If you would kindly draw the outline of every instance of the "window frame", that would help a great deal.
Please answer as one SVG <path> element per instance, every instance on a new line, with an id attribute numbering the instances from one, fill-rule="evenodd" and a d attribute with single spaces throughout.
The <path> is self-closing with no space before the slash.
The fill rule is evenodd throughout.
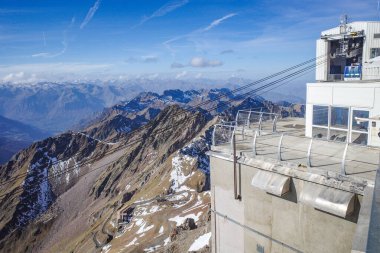
<path id="1" fill-rule="evenodd" d="M 370 48 L 370 59 L 372 59 L 376 57 L 380 56 L 380 48 Z"/>
<path id="2" fill-rule="evenodd" d="M 358 145 L 364 145 L 355 143 L 352 142 L 352 138 L 353 134 L 367 134 L 366 145 L 368 145 L 369 137 L 370 126 L 367 127 L 367 131 L 353 129 L 354 117 L 353 119 L 354 111 L 363 111 L 368 112 L 368 119 L 370 116 L 370 108 L 365 108 L 345 106 L 335 105 L 334 106 L 330 105 L 313 104 L 312 117 L 312 127 L 311 131 L 312 135 L 312 138 L 314 138 L 313 131 L 314 133 L 314 128 L 326 129 L 327 130 L 327 134 L 326 138 L 322 137 L 323 138 L 315 138 L 317 139 L 326 139 L 329 141 L 336 141 L 330 139 L 331 137 L 331 132 L 334 131 L 338 131 L 345 132 L 346 134 L 346 138 L 345 142 L 352 143 Z M 335 108 L 347 108 L 348 110 L 347 128 L 334 127 L 330 124 L 332 124 L 332 108 Z M 328 111 L 328 122 L 327 126 L 314 124 L 314 106 L 318 106 L 320 107 L 322 106 L 327 107 Z"/>

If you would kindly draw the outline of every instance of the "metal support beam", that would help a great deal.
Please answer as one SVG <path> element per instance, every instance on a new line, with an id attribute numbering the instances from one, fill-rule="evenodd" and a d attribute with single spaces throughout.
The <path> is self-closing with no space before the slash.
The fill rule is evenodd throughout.
<path id="1" fill-rule="evenodd" d="M 215 140 L 216 131 L 217 125 L 214 125 L 214 128 L 212 136 L 212 145 L 215 146 L 216 145 Z"/>
<path id="2" fill-rule="evenodd" d="M 239 110 L 236 115 L 235 120 L 235 126 L 238 126 L 238 118 L 240 111 L 241 110 Z"/>
<path id="3" fill-rule="evenodd" d="M 250 109 L 247 120 L 247 125 L 249 129 L 250 127 L 250 119 L 251 115 L 251 111 Z"/>
<path id="4" fill-rule="evenodd" d="M 282 161 L 281 150 L 283 140 L 284 134 L 282 134 L 279 141 L 278 148 L 278 160 L 281 161 Z"/>
<path id="5" fill-rule="evenodd" d="M 236 138 L 234 133 L 232 137 L 233 145 L 233 164 L 234 182 L 234 197 L 236 200 L 240 200 L 241 198 L 239 194 L 238 193 L 238 184 L 237 167 L 237 163 L 236 146 Z"/>
<path id="6" fill-rule="evenodd" d="M 311 162 L 311 152 L 313 141 L 313 139 L 311 139 L 310 142 L 308 149 L 307 158 L 307 165 L 309 168 L 312 167 Z"/>
<path id="7" fill-rule="evenodd" d="M 231 151 L 235 150 L 234 149 L 234 145 L 236 145 L 235 132 L 235 126 L 232 131 L 230 143 L 231 147 Z"/>
<path id="8" fill-rule="evenodd" d="M 272 131 L 272 132 L 276 132 L 277 120 L 277 115 L 275 115 L 273 120 Z"/>
<path id="9" fill-rule="evenodd" d="M 341 166 L 341 174 L 346 175 L 345 167 L 345 163 L 347 154 L 348 146 L 350 144 L 346 143 L 342 159 Z"/>
<path id="10" fill-rule="evenodd" d="M 262 120 L 263 114 L 261 111 L 260 115 L 259 122 L 258 130 L 259 128 L 259 135 L 261 135 L 262 125 Z"/>
<path id="11" fill-rule="evenodd" d="M 255 130 L 253 141 L 253 145 L 252 149 L 253 151 L 253 155 L 256 156 L 257 154 L 256 143 L 257 145 L 257 133 L 258 135 L 257 130 Z"/>

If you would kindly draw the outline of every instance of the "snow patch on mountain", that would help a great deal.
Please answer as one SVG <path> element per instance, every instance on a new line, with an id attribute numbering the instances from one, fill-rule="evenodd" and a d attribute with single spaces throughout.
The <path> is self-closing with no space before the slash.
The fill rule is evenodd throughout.
<path id="1" fill-rule="evenodd" d="M 210 169 L 210 165 L 209 158 L 205 153 L 211 148 L 204 136 L 193 139 L 191 143 L 186 146 L 178 151 L 172 159 L 172 170 L 170 176 L 170 181 L 171 183 L 170 190 L 174 192 L 186 191 L 193 190 L 183 184 L 189 179 L 193 176 L 195 172 L 189 170 L 196 165 L 197 169 L 202 171 L 209 178 Z"/>
<path id="2" fill-rule="evenodd" d="M 190 247 L 188 251 L 190 252 L 197 251 L 201 250 L 203 248 L 208 245 L 209 245 L 210 240 L 211 236 L 211 232 L 207 233 L 198 237 Z"/>
<path id="3" fill-rule="evenodd" d="M 22 227 L 29 223 L 29 221 L 34 219 L 46 211 L 54 201 L 55 196 L 52 190 L 52 187 L 49 181 L 49 175 L 48 166 L 52 161 L 51 157 L 49 156 L 47 152 L 38 152 L 43 155 L 36 161 L 31 164 L 30 165 L 27 171 L 27 175 L 22 185 L 24 190 L 20 197 L 20 202 L 17 208 L 18 214 L 16 217 L 16 226 Z"/>

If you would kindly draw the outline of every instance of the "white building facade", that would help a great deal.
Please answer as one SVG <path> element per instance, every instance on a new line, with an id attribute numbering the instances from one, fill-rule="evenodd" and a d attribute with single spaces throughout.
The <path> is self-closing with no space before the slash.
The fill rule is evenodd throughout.
<path id="1" fill-rule="evenodd" d="M 342 22 L 341 26 L 321 32 L 321 38 L 317 41 L 316 82 L 307 84 L 306 127 L 305 136 L 310 137 L 373 146 L 380 146 L 380 22 L 358 22 L 348 23 Z"/>

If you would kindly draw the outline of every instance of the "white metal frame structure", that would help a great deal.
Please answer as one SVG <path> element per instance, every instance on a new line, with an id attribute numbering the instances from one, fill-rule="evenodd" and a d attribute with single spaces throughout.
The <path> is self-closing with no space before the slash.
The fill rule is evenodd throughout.
<path id="1" fill-rule="evenodd" d="M 353 143 L 354 141 L 353 134 L 363 134 L 367 135 L 364 143 L 355 143 L 358 144 L 367 145 L 369 136 L 369 127 L 367 122 L 367 129 L 365 130 L 355 129 L 354 126 L 358 125 L 355 118 L 366 118 L 361 116 L 357 117 L 356 115 L 354 118 L 354 112 L 367 112 L 367 119 L 370 115 L 370 108 L 362 108 L 349 106 L 323 105 L 313 105 L 312 128 L 312 138 L 321 138 L 313 131 L 316 129 L 322 129 L 326 130 L 326 135 L 321 137 L 323 139 L 330 140 L 343 141 L 338 138 L 332 140 L 332 134 L 335 130 L 335 132 L 341 132 L 345 133 L 345 138 L 344 142 Z M 332 120 L 332 112 L 336 108 L 347 109 L 347 128 L 341 127 L 337 127 L 333 125 Z M 314 113 L 318 110 L 322 111 L 327 110 L 327 124 L 321 124 L 315 123 L 316 119 L 316 114 Z M 320 107 L 320 108 L 315 110 L 315 107 Z"/>

